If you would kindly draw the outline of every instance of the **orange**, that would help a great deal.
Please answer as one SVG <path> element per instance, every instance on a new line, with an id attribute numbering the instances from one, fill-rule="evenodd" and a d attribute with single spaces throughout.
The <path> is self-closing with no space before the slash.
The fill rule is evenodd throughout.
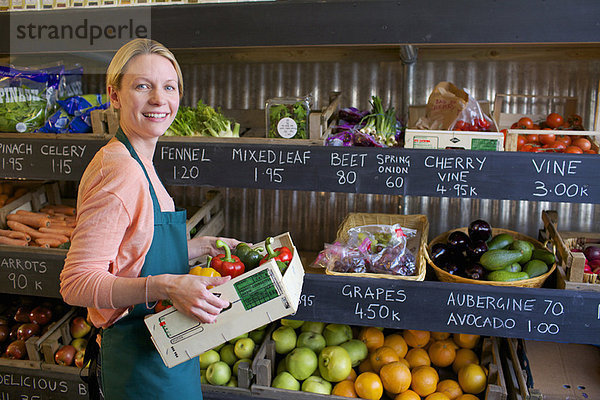
<path id="1" fill-rule="evenodd" d="M 449 366 L 455 361 L 456 353 L 453 342 L 448 340 L 435 341 L 429 348 L 428 353 L 432 364 L 439 367 L 445 367 Z"/>
<path id="2" fill-rule="evenodd" d="M 394 399 L 395 400 L 421 400 L 421 398 L 417 393 L 412 390 L 408 390 L 404 392 L 397 395 Z"/>
<path id="3" fill-rule="evenodd" d="M 400 361 L 401 362 L 406 365 L 410 370 L 410 367 L 411 369 L 410 364 L 405 358 L 401 358 Z"/>
<path id="4" fill-rule="evenodd" d="M 439 376 L 436 370 L 429 366 L 421 366 L 412 370 L 412 376 L 411 389 L 415 391 L 419 395 L 423 397 L 427 396 L 435 392 L 439 381 Z"/>
<path id="5" fill-rule="evenodd" d="M 458 375 L 458 381 L 462 389 L 465 393 L 478 394 L 482 392 L 486 389 L 487 383 L 487 377 L 484 370 L 480 365 L 476 364 L 468 364 L 459 370 Z"/>
<path id="6" fill-rule="evenodd" d="M 431 362 L 430 363 L 430 358 L 426 350 L 419 348 L 414 348 L 409 350 L 405 358 L 409 364 L 411 369 L 421 366 L 430 366 Z"/>
<path id="7" fill-rule="evenodd" d="M 358 372 L 360 373 L 369 372 L 373 372 L 373 368 L 370 361 L 369 357 L 368 357 L 360 363 L 358 367 Z"/>
<path id="8" fill-rule="evenodd" d="M 470 349 L 459 348 L 456 352 L 456 356 L 452 366 L 453 371 L 456 373 L 464 366 L 471 363 L 475 364 L 479 364 L 479 360 L 477 354 Z"/>
<path id="9" fill-rule="evenodd" d="M 464 393 L 463 392 L 458 382 L 452 379 L 445 379 L 447 380 L 440 381 L 437 386 L 436 391 L 442 393 L 446 394 L 450 400 L 455 400 Z"/>
<path id="10" fill-rule="evenodd" d="M 381 369 L 379 373 L 382 383 L 386 391 L 393 394 L 401 393 L 409 389 L 412 379 L 411 373 L 408 367 L 401 362 L 397 361 L 384 365 Z"/>
<path id="11" fill-rule="evenodd" d="M 362 398 L 370 400 L 378 400 L 382 397 L 383 393 L 383 385 L 378 375 L 372 372 L 364 372 L 358 376 L 354 384 L 357 395 Z"/>
<path id="12" fill-rule="evenodd" d="M 357 376 L 357 374 L 354 368 L 351 368 L 351 370 L 348 376 L 345 380 L 351 381 L 354 382 Z"/>
<path id="13" fill-rule="evenodd" d="M 406 342 L 402 336 L 398 334 L 391 334 L 384 338 L 384 346 L 388 346 L 394 349 L 399 358 L 404 358 L 408 350 L 408 346 Z"/>
<path id="14" fill-rule="evenodd" d="M 423 347 L 427 345 L 430 339 L 430 331 L 410 330 L 403 330 L 403 337 L 408 345 L 408 346 L 412 347 L 419 348 Z"/>
<path id="15" fill-rule="evenodd" d="M 395 351 L 390 347 L 386 346 L 383 346 L 370 353 L 369 358 L 374 372 L 379 373 L 380 369 L 385 365 L 390 363 L 399 361 L 399 358 Z"/>
<path id="16" fill-rule="evenodd" d="M 478 397 L 471 394 L 463 394 L 463 395 L 458 397 L 456 400 L 479 400 L 479 398 Z"/>
<path id="17" fill-rule="evenodd" d="M 431 332 L 431 337 L 435 340 L 444 340 L 449 338 L 451 334 L 452 333 L 444 332 Z"/>
<path id="18" fill-rule="evenodd" d="M 453 339 L 456 344 L 462 348 L 465 348 L 472 349 L 476 346 L 478 342 L 480 337 L 479 335 L 465 334 L 456 334 L 456 332 L 453 336 Z"/>
<path id="19" fill-rule="evenodd" d="M 345 397 L 356 398 L 357 394 L 354 387 L 354 382 L 345 380 L 336 384 L 330 394 Z"/>
<path id="20" fill-rule="evenodd" d="M 425 400 L 450 400 L 448 396 L 445 394 L 438 392 L 434 392 L 426 397 Z"/>
<path id="21" fill-rule="evenodd" d="M 359 334 L 358 339 L 364 342 L 367 346 L 369 353 L 384 345 L 384 335 L 382 331 L 374 327 L 364 327 Z"/>

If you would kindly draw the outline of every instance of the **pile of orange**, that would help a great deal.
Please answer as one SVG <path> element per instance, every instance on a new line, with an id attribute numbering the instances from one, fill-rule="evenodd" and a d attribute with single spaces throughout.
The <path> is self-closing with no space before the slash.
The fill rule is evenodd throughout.
<path id="1" fill-rule="evenodd" d="M 385 394 L 389 399 L 398 400 L 478 400 L 477 394 L 481 393 L 487 388 L 487 370 L 479 364 L 479 357 L 475 352 L 480 339 L 479 335 L 457 334 L 412 330 L 399 331 L 386 336 L 380 328 L 365 327 L 360 330 L 357 338 L 365 343 L 369 351 L 369 356 L 357 367 L 358 371 L 353 370 L 347 379 L 335 385 L 331 394 L 346 397 L 358 397 L 370 400 L 380 400 Z M 440 373 L 444 376 L 454 376 L 455 379 L 440 379 Z"/>

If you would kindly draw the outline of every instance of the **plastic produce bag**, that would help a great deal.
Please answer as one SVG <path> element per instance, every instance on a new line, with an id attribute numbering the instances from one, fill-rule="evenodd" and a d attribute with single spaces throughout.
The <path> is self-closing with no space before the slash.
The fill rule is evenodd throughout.
<path id="1" fill-rule="evenodd" d="M 64 100 L 58 100 L 61 109 L 48 118 L 44 125 L 35 132 L 56 133 L 60 134 L 67 133 L 88 133 L 92 132 L 91 117 L 91 111 L 98 109 L 107 109 L 110 104 L 106 99 L 106 96 L 98 94 L 89 94 L 87 95 L 70 97 Z"/>
<path id="2" fill-rule="evenodd" d="M 492 118 L 483 113 L 479 104 L 472 96 L 468 95 L 468 102 L 466 106 L 454 120 L 449 129 L 457 131 L 487 131 L 485 132 L 493 131 L 497 133 L 498 129 Z"/>
<path id="3" fill-rule="evenodd" d="M 416 127 L 420 129 L 443 130 L 447 130 L 453 124 L 457 117 L 468 104 L 469 97 L 467 93 L 449 82 L 440 82 L 434 88 L 428 99 L 425 116 L 420 118 L 416 123 Z"/>
<path id="4" fill-rule="evenodd" d="M 76 67 L 65 69 L 59 88 L 58 98 L 63 100 L 69 97 L 83 95 L 82 81 L 83 73 L 83 67 L 79 66 L 74 66 Z"/>

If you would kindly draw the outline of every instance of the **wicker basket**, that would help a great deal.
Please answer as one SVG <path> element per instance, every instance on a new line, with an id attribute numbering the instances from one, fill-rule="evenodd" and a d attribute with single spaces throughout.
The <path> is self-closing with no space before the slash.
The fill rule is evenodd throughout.
<path id="1" fill-rule="evenodd" d="M 464 227 L 445 232 L 438 236 L 431 241 L 427 249 L 426 255 L 428 263 L 433 268 L 438 280 L 446 282 L 467 283 L 497 286 L 528 287 L 534 288 L 541 287 L 546 279 L 553 273 L 556 268 L 556 263 L 554 263 L 547 273 L 533 278 L 517 281 L 505 282 L 497 281 L 475 280 L 453 275 L 440 268 L 434 264 L 430 257 L 431 247 L 437 243 L 446 243 L 448 236 L 453 232 L 457 230 L 467 233 L 469 228 Z M 507 233 L 513 236 L 515 239 L 528 241 L 532 243 L 538 248 L 545 248 L 543 244 L 535 239 L 517 232 L 500 228 L 492 228 L 492 236 L 503 233 Z"/>
<path id="2" fill-rule="evenodd" d="M 399 224 L 403 227 L 408 228 L 415 229 L 417 232 L 416 236 L 408 239 L 407 243 L 407 247 L 413 251 L 416 259 L 416 274 L 411 276 L 371 273 L 345 273 L 333 271 L 326 269 L 326 274 L 335 275 L 358 277 L 397 279 L 416 281 L 424 281 L 426 272 L 426 263 L 425 258 L 429 225 L 426 215 L 408 215 L 365 213 L 349 213 L 338 228 L 336 240 L 345 243 L 349 239 L 348 234 L 348 230 L 353 227 L 368 225 L 388 225 Z"/>

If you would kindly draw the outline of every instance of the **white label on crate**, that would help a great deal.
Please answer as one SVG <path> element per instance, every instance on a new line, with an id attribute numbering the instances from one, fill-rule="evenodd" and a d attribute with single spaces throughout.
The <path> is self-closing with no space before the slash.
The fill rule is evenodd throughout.
<path id="1" fill-rule="evenodd" d="M 298 130 L 296 122 L 292 118 L 284 117 L 279 121 L 277 126 L 277 130 L 280 136 L 284 138 L 291 138 L 295 136 Z"/>
<path id="2" fill-rule="evenodd" d="M 16 124 L 15 129 L 18 131 L 16 132 L 22 133 L 26 131 L 27 129 L 27 125 L 25 124 L 26 123 L 20 122 Z"/>
<path id="3" fill-rule="evenodd" d="M 413 147 L 415 148 L 426 149 L 437 149 L 439 145 L 438 142 L 438 138 L 436 137 L 419 137 L 415 136 L 413 140 Z"/>

